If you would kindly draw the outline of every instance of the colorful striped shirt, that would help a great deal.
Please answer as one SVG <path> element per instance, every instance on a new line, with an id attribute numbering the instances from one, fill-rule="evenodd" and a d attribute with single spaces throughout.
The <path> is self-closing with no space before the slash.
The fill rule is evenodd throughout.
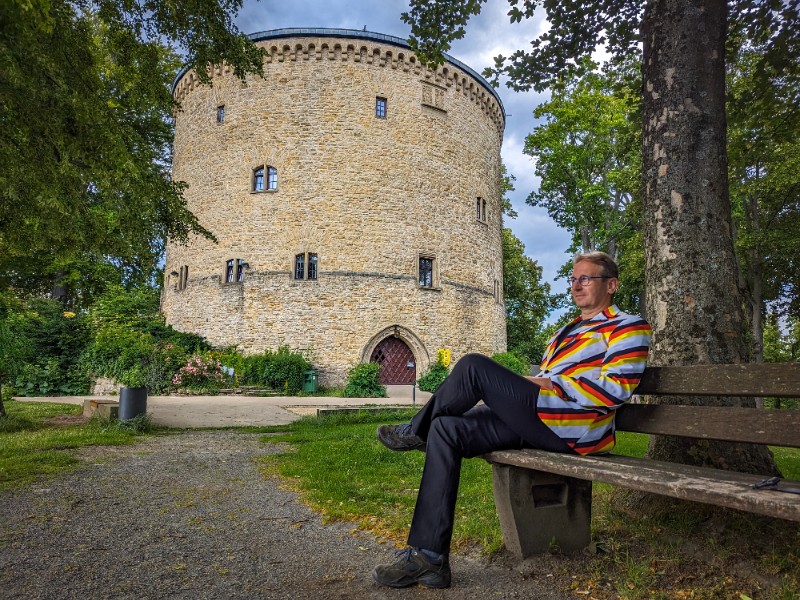
<path id="1" fill-rule="evenodd" d="M 611 306 L 585 322 L 578 317 L 555 334 L 548 343 L 538 376 L 551 378 L 554 390 L 540 389 L 537 410 L 539 418 L 579 454 L 610 452 L 616 443 L 614 424 L 615 410 L 630 398 L 638 384 L 645 367 L 651 336 L 651 327 L 642 318 L 624 313 L 615 306 Z M 563 339 L 558 339 L 566 329 Z"/>

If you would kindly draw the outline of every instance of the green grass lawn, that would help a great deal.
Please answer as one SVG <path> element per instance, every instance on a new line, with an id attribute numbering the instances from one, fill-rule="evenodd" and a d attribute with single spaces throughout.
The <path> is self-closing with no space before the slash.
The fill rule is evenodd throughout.
<path id="1" fill-rule="evenodd" d="M 86 423 L 67 425 L 53 424 L 51 420 L 71 415 L 79 415 L 82 411 L 82 406 L 46 402 L 22 402 L 13 400 L 5 402 L 7 417 L 0 420 L 0 489 L 30 481 L 40 476 L 61 472 L 79 463 L 72 450 L 85 446 L 100 445 L 118 445 L 131 443 L 145 431 L 150 429 L 146 419 L 138 418 L 125 425 L 93 419 Z"/>
<path id="2" fill-rule="evenodd" d="M 587 558 L 585 571 L 573 575 L 583 589 L 593 589 L 595 598 L 620 597 L 754 598 L 758 597 L 797 598 L 794 591 L 800 588 L 800 530 L 796 523 L 766 519 L 734 511 L 725 511 L 696 504 L 635 495 L 610 485 L 595 485 L 593 513 L 593 539 L 598 542 L 599 553 Z M 269 454 L 262 459 L 266 472 L 285 478 L 307 503 L 331 520 L 352 521 L 366 529 L 403 545 L 409 527 L 424 460 L 422 452 L 389 453 L 375 438 L 376 424 L 406 421 L 413 412 L 398 411 L 391 413 L 354 413 L 304 419 L 287 427 L 270 429 L 284 432 L 264 439 L 288 443 L 289 451 L 280 455 Z M 453 549 L 478 548 L 491 554 L 502 546 L 502 537 L 493 502 L 490 465 L 481 460 L 467 460 L 463 463 L 453 540 Z M 616 453 L 643 456 L 647 451 L 648 435 L 620 433 Z M 800 449 L 775 449 L 777 460 L 786 477 L 800 478 Z M 731 564 L 750 564 L 746 575 L 729 574 Z M 763 579 L 773 581 L 772 595 L 754 594 L 764 586 Z M 650 593 L 658 587 L 671 590 L 660 595 Z"/>
<path id="3" fill-rule="evenodd" d="M 600 600 L 615 598 L 690 598 L 701 599 L 734 598 L 738 600 L 765 598 L 798 599 L 800 587 L 800 524 L 650 496 L 637 495 L 613 486 L 595 485 L 593 499 L 593 537 L 598 552 L 559 561 L 561 586 Z M 331 520 L 353 521 L 363 528 L 403 545 L 408 531 L 424 460 L 422 452 L 391 453 L 375 440 L 376 424 L 406 421 L 413 411 L 335 413 L 321 418 L 307 418 L 285 427 L 250 429 L 272 433 L 264 441 L 287 443 L 286 453 L 266 455 L 260 459 L 266 474 L 277 475 L 300 493 L 302 499 Z M 7 401 L 8 418 L 0 420 L 0 490 L 68 469 L 79 463 L 73 451 L 83 446 L 129 444 L 149 429 L 146 420 L 131 427 L 95 420 L 82 424 L 63 424 L 63 417 L 80 413 L 79 405 Z M 481 460 L 464 460 L 453 541 L 454 549 L 476 548 L 489 554 L 501 548 L 502 538 L 493 503 L 490 465 Z M 787 478 L 800 479 L 800 449 L 774 449 L 778 464 Z M 647 435 L 621 433 L 616 452 L 640 456 L 647 451 Z"/>

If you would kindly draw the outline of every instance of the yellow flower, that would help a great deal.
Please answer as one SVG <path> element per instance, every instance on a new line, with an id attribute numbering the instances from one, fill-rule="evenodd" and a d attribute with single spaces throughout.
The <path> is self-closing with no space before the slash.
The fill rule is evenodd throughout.
<path id="1" fill-rule="evenodd" d="M 66 318 L 74 318 L 76 315 L 77 314 L 71 311 L 65 311 L 62 315 Z"/>
<path id="2" fill-rule="evenodd" d="M 437 352 L 437 362 L 446 368 L 450 366 L 451 360 L 451 353 L 449 349 L 439 349 Z"/>

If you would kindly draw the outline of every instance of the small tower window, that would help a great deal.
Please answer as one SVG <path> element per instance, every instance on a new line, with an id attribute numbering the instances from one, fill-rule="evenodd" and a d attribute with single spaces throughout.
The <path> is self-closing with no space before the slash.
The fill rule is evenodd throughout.
<path id="1" fill-rule="evenodd" d="M 242 259 L 230 259 L 226 261 L 225 272 L 225 278 L 224 280 L 226 284 L 238 283 L 242 283 L 244 279 L 244 271 L 250 265 Z"/>
<path id="2" fill-rule="evenodd" d="M 276 168 L 268 165 L 260 165 L 253 170 L 252 183 L 252 191 L 256 192 L 265 191 L 273 191 L 277 190 L 278 182 L 278 173 Z"/>
<path id="3" fill-rule="evenodd" d="M 225 115 L 225 105 L 221 105 L 217 107 L 216 112 L 216 120 L 218 124 L 220 124 L 224 123 Z"/>
<path id="4" fill-rule="evenodd" d="M 432 257 L 420 256 L 419 261 L 419 283 L 420 287 L 430 288 L 434 287 L 434 263 L 435 259 Z"/>
<path id="5" fill-rule="evenodd" d="M 487 222 L 486 217 L 486 200 L 480 197 L 476 197 L 476 216 L 478 221 L 485 223 Z"/>
<path id="6" fill-rule="evenodd" d="M 188 267 L 189 266 L 185 265 L 180 267 L 180 271 L 179 276 L 177 287 L 178 290 L 183 290 L 186 288 L 188 280 Z"/>
<path id="7" fill-rule="evenodd" d="M 317 280 L 317 254 L 313 253 L 308 253 L 308 280 Z"/>
<path id="8" fill-rule="evenodd" d="M 318 260 L 317 253 L 300 253 L 295 256 L 294 275 L 294 279 L 299 280 L 316 280 L 318 271 L 317 266 Z"/>
<path id="9" fill-rule="evenodd" d="M 264 191 L 264 170 L 263 166 L 255 169 L 253 173 L 253 191 Z"/>
<path id="10" fill-rule="evenodd" d="M 386 118 L 387 114 L 387 99 L 383 97 L 376 97 L 376 101 L 375 108 L 376 117 L 382 118 Z"/>

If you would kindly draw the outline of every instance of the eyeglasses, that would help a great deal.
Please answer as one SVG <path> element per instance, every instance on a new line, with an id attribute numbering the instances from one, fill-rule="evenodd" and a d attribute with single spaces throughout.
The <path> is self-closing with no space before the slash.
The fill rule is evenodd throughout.
<path id="1" fill-rule="evenodd" d="M 593 276 L 583 275 L 579 277 L 568 277 L 567 280 L 570 287 L 571 287 L 577 282 L 581 284 L 581 286 L 586 286 L 591 284 L 592 280 L 597 279 L 607 279 L 613 277 L 607 276 Z"/>

